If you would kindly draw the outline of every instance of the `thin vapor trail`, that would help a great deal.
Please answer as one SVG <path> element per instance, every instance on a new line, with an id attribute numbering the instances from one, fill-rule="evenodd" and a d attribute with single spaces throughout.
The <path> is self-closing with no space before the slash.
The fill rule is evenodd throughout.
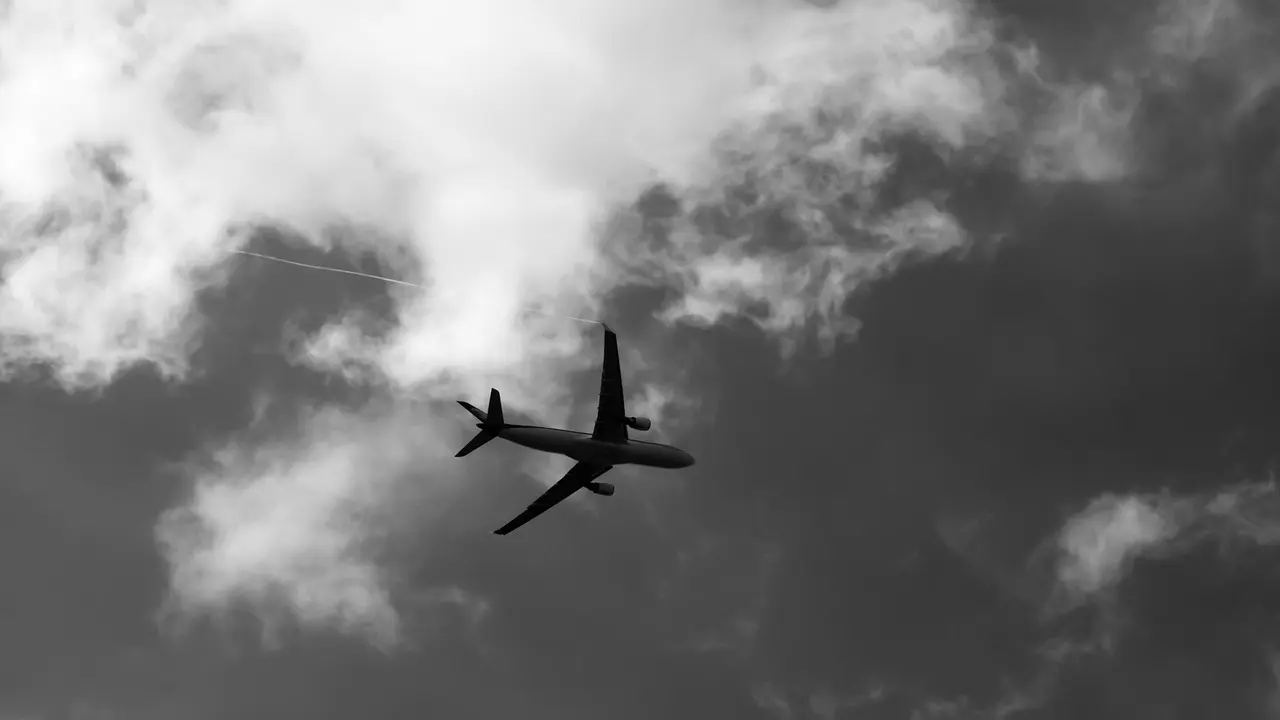
<path id="1" fill-rule="evenodd" d="M 402 285 L 424 289 L 428 289 L 426 286 L 416 283 L 363 272 L 300 262 L 244 250 L 235 249 L 231 252 L 244 255 L 309 269 L 357 276 Z M 551 313 L 535 309 L 528 309 L 528 311 L 548 316 L 592 324 L 605 325 L 600 321 Z"/>

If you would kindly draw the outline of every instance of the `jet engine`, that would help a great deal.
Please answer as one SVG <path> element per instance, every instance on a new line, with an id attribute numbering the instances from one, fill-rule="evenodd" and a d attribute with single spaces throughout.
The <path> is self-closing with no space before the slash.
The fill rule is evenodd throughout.
<path id="1" fill-rule="evenodd" d="M 647 431 L 651 428 L 652 424 L 649 418 L 641 416 L 630 416 L 625 418 L 627 426 L 638 431 Z"/>
<path id="2" fill-rule="evenodd" d="M 615 486 L 609 483 L 599 482 L 592 482 L 585 486 L 588 490 L 596 494 L 604 496 L 612 496 L 615 492 Z"/>

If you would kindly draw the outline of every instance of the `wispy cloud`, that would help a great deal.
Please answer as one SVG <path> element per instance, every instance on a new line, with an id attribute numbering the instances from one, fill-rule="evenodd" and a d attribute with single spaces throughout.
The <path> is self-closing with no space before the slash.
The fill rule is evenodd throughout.
<path id="1" fill-rule="evenodd" d="M 1124 580 L 1134 560 L 1143 557 L 1170 559 L 1206 546 L 1215 547 L 1226 556 L 1253 548 L 1280 545 L 1280 498 L 1274 481 L 1238 484 L 1212 493 L 1180 495 L 1168 492 L 1124 495 L 1109 494 L 1098 498 L 1067 520 L 1056 537 L 1060 551 L 1056 578 L 1070 605 L 1102 598 Z"/>
<path id="2" fill-rule="evenodd" d="M 671 177 L 669 191 L 682 208 L 662 221 L 641 224 L 641 234 L 658 235 L 657 242 L 636 243 L 628 258 L 642 278 L 658 278 L 681 289 L 666 309 L 665 319 L 711 325 L 726 316 L 745 316 L 792 348 L 798 330 L 812 328 L 827 343 L 856 331 L 859 323 L 845 314 L 845 300 L 861 285 L 894 270 L 905 258 L 934 256 L 968 246 L 973 241 L 949 208 L 950 173 L 1011 156 L 1026 177 L 1039 180 L 1116 179 L 1132 169 L 1125 149 L 1131 109 L 1106 86 L 1059 83 L 1031 44 L 1010 44 L 998 37 L 995 24 L 971 3 L 904 0 L 878 3 L 839 3 L 828 9 L 810 8 L 787 15 L 757 39 L 756 84 L 735 103 L 706 163 L 684 178 Z M 930 156 L 935 177 L 928 178 L 910 163 L 919 156 Z M 1048 110 L 1038 108 L 1027 96 L 1048 97 Z M 903 184 L 904 173 L 916 173 L 914 188 Z"/>

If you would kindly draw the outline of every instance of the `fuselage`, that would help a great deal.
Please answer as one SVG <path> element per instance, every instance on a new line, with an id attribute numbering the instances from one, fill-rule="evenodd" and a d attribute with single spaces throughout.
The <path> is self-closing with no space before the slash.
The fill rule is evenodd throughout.
<path id="1" fill-rule="evenodd" d="M 606 465 L 617 465 L 630 464 L 664 468 L 678 468 L 687 467 L 694 464 L 694 458 L 688 453 L 673 446 L 630 439 L 625 442 L 608 442 L 595 439 L 588 433 L 536 426 L 508 425 L 496 433 L 498 437 L 531 449 L 564 455 L 578 461 Z"/>

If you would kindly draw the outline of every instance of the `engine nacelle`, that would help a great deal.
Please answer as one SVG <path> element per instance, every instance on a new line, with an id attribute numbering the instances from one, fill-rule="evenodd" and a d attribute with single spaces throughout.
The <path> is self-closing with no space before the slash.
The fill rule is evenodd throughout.
<path id="1" fill-rule="evenodd" d="M 599 482 L 593 482 L 586 485 L 586 489 L 596 494 L 604 496 L 612 496 L 615 492 L 615 486 L 609 483 Z"/>
<path id="2" fill-rule="evenodd" d="M 652 424 L 649 418 L 641 416 L 636 416 L 632 417 L 627 417 L 626 422 L 627 426 L 638 431 L 647 431 L 651 428 Z"/>

